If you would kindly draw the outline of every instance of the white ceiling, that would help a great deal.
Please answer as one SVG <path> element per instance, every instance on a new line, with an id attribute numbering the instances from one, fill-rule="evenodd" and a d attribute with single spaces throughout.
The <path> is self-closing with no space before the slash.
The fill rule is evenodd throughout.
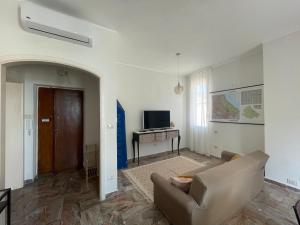
<path id="1" fill-rule="evenodd" d="M 176 63 L 175 52 L 182 52 L 181 65 L 183 73 L 187 73 L 203 67 L 222 62 L 245 52 L 264 42 L 277 38 L 300 29 L 300 0 L 294 0 L 50 0 L 32 0 L 52 9 L 81 18 L 118 31 L 120 35 L 120 41 L 118 61 L 124 63 L 172 74 L 176 74 Z"/>

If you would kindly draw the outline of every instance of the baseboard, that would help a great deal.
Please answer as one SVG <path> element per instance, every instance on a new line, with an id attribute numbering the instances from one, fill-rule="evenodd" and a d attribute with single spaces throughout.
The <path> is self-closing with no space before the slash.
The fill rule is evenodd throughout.
<path id="1" fill-rule="evenodd" d="M 300 189 L 295 188 L 287 185 L 285 184 L 280 183 L 276 181 L 271 180 L 267 178 L 263 179 L 265 180 L 265 182 L 273 184 L 281 187 L 284 188 L 297 192 L 300 192 Z"/>
<path id="2" fill-rule="evenodd" d="M 24 185 L 30 184 L 34 182 L 34 179 L 26 179 L 28 180 L 24 180 Z"/>

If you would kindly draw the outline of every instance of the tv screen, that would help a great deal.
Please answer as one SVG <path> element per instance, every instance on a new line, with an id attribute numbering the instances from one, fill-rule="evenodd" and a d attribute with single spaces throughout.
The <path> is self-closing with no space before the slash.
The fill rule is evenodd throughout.
<path id="1" fill-rule="evenodd" d="M 170 126 L 170 111 L 144 111 L 143 121 L 144 129 L 165 128 L 171 127 Z"/>

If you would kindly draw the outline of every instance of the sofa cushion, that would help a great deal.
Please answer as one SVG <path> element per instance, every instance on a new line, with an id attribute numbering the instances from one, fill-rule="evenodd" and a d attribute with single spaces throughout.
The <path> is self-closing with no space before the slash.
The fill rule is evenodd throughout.
<path id="1" fill-rule="evenodd" d="M 237 154 L 232 152 L 226 151 L 222 151 L 221 155 L 221 159 L 224 161 L 229 161 Z"/>
<path id="2" fill-rule="evenodd" d="M 240 159 L 242 157 L 238 154 L 235 154 L 231 159 L 230 161 Z"/>

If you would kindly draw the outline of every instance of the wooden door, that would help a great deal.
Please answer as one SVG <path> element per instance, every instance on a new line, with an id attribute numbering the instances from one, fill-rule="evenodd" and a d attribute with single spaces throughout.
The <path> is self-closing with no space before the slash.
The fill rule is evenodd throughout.
<path id="1" fill-rule="evenodd" d="M 54 120 L 53 122 L 54 114 L 54 89 L 50 88 L 39 88 L 38 91 L 38 149 L 38 173 L 46 173 L 54 171 L 54 161 L 53 142 L 54 134 L 53 136 Z"/>
<path id="2" fill-rule="evenodd" d="M 83 153 L 83 92 L 81 91 L 61 89 L 45 88 L 39 88 L 38 93 L 39 98 L 38 103 L 38 172 L 39 174 L 51 172 L 60 172 L 69 169 L 79 169 L 82 167 Z"/>
<path id="3" fill-rule="evenodd" d="M 82 167 L 83 155 L 83 95 L 82 91 L 69 90 L 63 89 L 55 89 L 54 96 L 54 111 L 55 117 L 54 124 L 54 150 L 55 160 L 54 164 L 55 172 L 60 172 L 69 169 L 79 169 Z"/>

